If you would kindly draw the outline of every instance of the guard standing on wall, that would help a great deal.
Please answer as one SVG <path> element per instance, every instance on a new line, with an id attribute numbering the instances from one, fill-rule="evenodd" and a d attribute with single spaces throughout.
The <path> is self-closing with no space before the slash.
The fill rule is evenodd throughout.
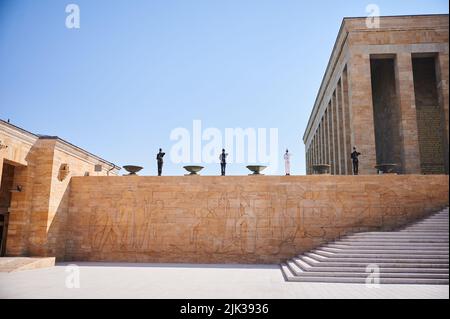
<path id="1" fill-rule="evenodd" d="M 157 161 L 158 169 L 158 176 L 160 176 L 162 175 L 163 159 L 163 158 L 165 154 L 162 150 L 160 147 L 159 152 L 156 157 Z"/>
<path id="2" fill-rule="evenodd" d="M 285 172 L 286 176 L 289 176 L 290 174 L 290 159 L 291 155 L 288 150 L 289 149 L 286 149 L 286 153 L 284 154 L 285 168 Z"/>
<path id="3" fill-rule="evenodd" d="M 353 153 L 352 151 L 351 156 L 353 167 L 353 173 L 354 175 L 358 175 L 359 163 L 358 156 L 362 154 L 356 151 L 356 147 L 353 147 Z"/>
<path id="4" fill-rule="evenodd" d="M 220 161 L 221 169 L 221 176 L 225 176 L 226 162 L 226 158 L 228 155 L 228 153 L 225 153 L 225 149 L 222 149 L 222 152 L 219 157 Z"/>

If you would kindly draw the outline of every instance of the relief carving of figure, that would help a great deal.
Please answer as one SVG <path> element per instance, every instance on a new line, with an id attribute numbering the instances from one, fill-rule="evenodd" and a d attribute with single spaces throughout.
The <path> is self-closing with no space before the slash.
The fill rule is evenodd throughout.
<path id="1" fill-rule="evenodd" d="M 144 221 L 141 227 L 141 231 L 140 246 L 142 250 L 149 251 L 161 251 L 162 247 L 161 248 L 162 242 L 158 235 L 158 227 L 161 222 L 165 221 L 165 217 L 163 213 L 164 205 L 163 201 L 157 199 L 154 203 L 146 204 L 144 211 Z"/>

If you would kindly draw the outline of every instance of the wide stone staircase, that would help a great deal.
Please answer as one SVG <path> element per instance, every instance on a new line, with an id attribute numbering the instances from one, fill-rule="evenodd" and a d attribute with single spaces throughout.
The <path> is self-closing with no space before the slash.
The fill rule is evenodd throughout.
<path id="1" fill-rule="evenodd" d="M 366 232 L 349 235 L 291 259 L 281 265 L 281 269 L 286 280 L 296 282 L 351 283 L 409 284 L 449 284 L 449 211 L 448 207 L 441 211 L 406 227 L 398 231 L 386 232 Z M 374 281 L 375 275 L 379 281 Z"/>

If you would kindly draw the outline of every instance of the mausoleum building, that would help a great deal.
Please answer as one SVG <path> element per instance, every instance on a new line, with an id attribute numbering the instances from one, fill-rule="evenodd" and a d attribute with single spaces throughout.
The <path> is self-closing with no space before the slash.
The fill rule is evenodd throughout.
<path id="1" fill-rule="evenodd" d="M 303 138 L 305 145 L 307 174 L 313 174 L 313 164 L 329 164 L 332 175 L 352 175 L 352 165 L 350 154 L 354 146 L 361 154 L 359 164 L 359 174 L 377 174 L 375 166 L 382 164 L 396 164 L 396 172 L 404 174 L 448 174 L 449 170 L 448 146 L 449 124 L 448 110 L 449 106 L 449 57 L 448 52 L 449 24 L 448 15 L 419 15 L 415 16 L 394 16 L 380 17 L 378 22 L 370 18 L 344 18 L 335 44 Z"/>

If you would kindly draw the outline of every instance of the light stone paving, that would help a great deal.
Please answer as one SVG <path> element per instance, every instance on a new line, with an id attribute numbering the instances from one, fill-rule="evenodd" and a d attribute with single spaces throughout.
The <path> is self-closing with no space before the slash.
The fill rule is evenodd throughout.
<path id="1" fill-rule="evenodd" d="M 80 280 L 80 288 L 66 288 L 66 279 L 73 274 L 66 271 L 68 263 L 60 263 L 53 268 L 33 270 L 11 273 L 0 273 L 0 298 L 184 298 L 223 298 L 227 299 L 240 298 L 258 299 L 263 298 L 415 298 L 449 298 L 449 285 L 382 285 L 378 288 L 370 288 L 361 284 L 334 284 L 285 282 L 278 265 L 202 265 L 180 264 L 137 264 L 115 263 L 92 263 L 84 262 L 79 264 Z"/>

